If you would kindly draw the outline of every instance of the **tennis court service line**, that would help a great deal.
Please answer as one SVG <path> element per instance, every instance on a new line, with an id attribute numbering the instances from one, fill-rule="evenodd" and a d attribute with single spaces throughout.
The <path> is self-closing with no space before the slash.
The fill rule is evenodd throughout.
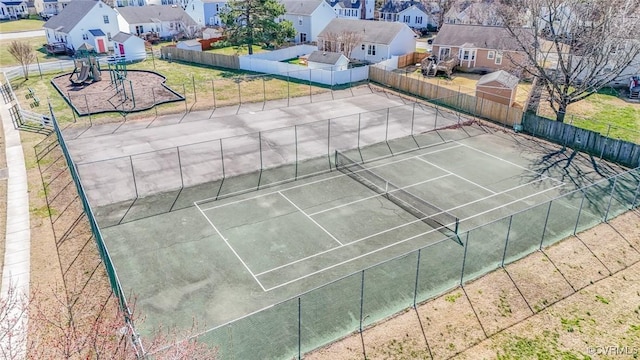
<path id="1" fill-rule="evenodd" d="M 272 195 L 291 190 L 335 179 L 342 177 L 349 176 L 342 173 L 337 174 L 337 175 L 293 186 L 280 190 L 273 191 L 254 196 L 254 197 L 240 199 L 222 204 L 202 209 L 206 211 L 231 205 L 260 198 L 261 197 Z M 459 145 L 452 146 L 442 149 L 435 150 L 427 153 L 420 154 L 410 157 L 369 167 L 366 169 L 372 169 L 411 160 L 420 156 L 432 154 L 463 146 L 464 145 L 458 144 Z M 209 199 L 204 199 L 194 202 L 196 203 L 208 200 Z"/>
<path id="2" fill-rule="evenodd" d="M 257 277 L 251 270 L 248 266 L 235 250 L 229 243 L 228 241 L 217 228 L 213 223 L 206 215 L 202 209 L 196 204 L 194 203 L 195 206 L 206 219 L 207 221 L 221 238 L 242 264 L 245 268 L 258 284 L 262 289 L 263 291 L 267 291 L 266 290 Z"/>
<path id="3" fill-rule="evenodd" d="M 303 214 L 318 227 L 321 229 L 335 241 L 341 246 L 345 245 L 341 242 L 334 236 L 321 225 L 317 222 L 308 214 L 299 207 L 292 201 L 287 197 L 279 191 L 278 194 L 281 196 L 297 209 L 297 210 Z"/>
<path id="4" fill-rule="evenodd" d="M 497 193 L 496 192 L 476 183 L 457 174 L 453 172 L 451 172 L 443 168 L 424 159 L 420 157 L 418 157 L 419 160 L 424 162 L 436 168 L 452 175 L 475 186 L 495 195 Z"/>
<path id="5" fill-rule="evenodd" d="M 473 150 L 483 154 L 494 158 L 512 165 L 525 170 L 533 173 L 543 178 L 544 179 L 551 179 L 564 185 L 565 183 L 560 180 L 553 178 L 530 169 L 510 161 L 501 158 L 497 156 L 476 148 L 472 147 L 472 146 L 455 141 L 456 143 Z"/>
<path id="6" fill-rule="evenodd" d="M 383 197 L 386 195 L 376 193 L 375 195 L 369 196 L 343 204 L 339 205 L 312 213 L 309 214 L 309 216 L 313 216 L 330 211 L 334 210 L 368 200 L 379 197 Z M 392 190 L 388 193 L 392 193 L 399 190 L 404 190 L 412 187 L 441 179 L 452 175 L 449 173 L 434 178 L 422 181 L 402 187 L 398 188 L 398 190 Z M 371 169 L 370 167 L 366 169 Z"/>

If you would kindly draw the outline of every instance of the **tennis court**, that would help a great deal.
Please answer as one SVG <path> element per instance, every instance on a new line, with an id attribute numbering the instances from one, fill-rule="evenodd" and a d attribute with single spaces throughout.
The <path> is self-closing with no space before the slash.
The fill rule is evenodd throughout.
<path id="1" fill-rule="evenodd" d="M 458 260 L 448 264 L 448 259 L 459 259 L 464 250 L 461 242 L 469 241 L 456 235 L 543 203 L 545 211 L 532 211 L 518 225 L 501 222 L 484 230 L 482 241 L 473 244 L 473 255 L 467 259 L 465 274 L 472 277 L 485 271 L 487 259 L 503 256 L 501 243 L 507 231 L 529 233 L 541 223 L 548 223 L 547 232 L 564 232 L 573 215 L 581 205 L 579 199 L 554 202 L 553 217 L 547 218 L 547 201 L 582 186 L 574 181 L 562 181 L 568 170 L 586 184 L 602 178 L 601 171 L 615 172 L 622 169 L 602 162 L 600 170 L 594 171 L 590 157 L 579 155 L 574 158 L 575 170 L 550 167 L 539 171 L 540 158 L 558 149 L 525 138 L 496 132 L 446 142 L 393 156 L 362 162 L 360 151 L 352 150 L 336 155 L 339 170 L 222 199 L 200 199 L 189 207 L 104 228 L 103 234 L 123 287 L 137 296 L 137 303 L 147 318 L 141 330 L 160 324 L 189 327 L 194 317 L 211 329 L 366 268 L 429 245 L 437 244 L 437 252 L 430 253 L 433 288 L 442 288 L 438 281 L 449 277 L 448 273 L 460 273 Z M 586 203 L 579 222 L 595 224 L 601 220 L 601 214 Z M 531 244 L 513 237 L 508 256 L 515 256 L 531 249 Z M 397 279 L 412 278 L 399 267 L 386 274 Z M 373 282 L 367 291 L 386 284 Z M 440 130 L 450 135 L 463 129 Z M 109 216 L 98 209 L 99 216 Z"/>

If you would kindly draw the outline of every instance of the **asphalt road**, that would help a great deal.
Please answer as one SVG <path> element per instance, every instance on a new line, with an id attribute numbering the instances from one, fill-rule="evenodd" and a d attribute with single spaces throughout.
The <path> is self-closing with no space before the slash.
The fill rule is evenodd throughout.
<path id="1" fill-rule="evenodd" d="M 27 38 L 34 37 L 45 36 L 45 31 L 43 30 L 35 30 L 33 31 L 14 32 L 12 33 L 0 33 L 0 40 L 9 40 Z"/>

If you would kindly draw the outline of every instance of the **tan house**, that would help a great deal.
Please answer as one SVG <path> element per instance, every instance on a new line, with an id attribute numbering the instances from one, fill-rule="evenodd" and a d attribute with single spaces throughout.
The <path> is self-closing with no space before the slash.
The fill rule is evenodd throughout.
<path id="1" fill-rule="evenodd" d="M 491 26 L 456 24 L 444 24 L 441 28 L 433 42 L 433 55 L 437 57 L 438 61 L 442 61 L 455 56 L 460 60 L 457 70 L 465 72 L 478 72 L 482 73 L 503 70 L 510 72 L 517 68 L 514 64 L 521 64 L 526 60 L 526 56 L 505 28 L 497 26 Z M 520 29 L 524 32 L 530 32 L 528 29 Z M 534 37 L 531 33 L 532 45 Z"/>
<path id="2" fill-rule="evenodd" d="M 519 78 L 502 70 L 499 70 L 492 73 L 482 76 L 478 81 L 476 85 L 476 97 L 503 104 L 509 106 L 515 102 L 516 95 Z"/>

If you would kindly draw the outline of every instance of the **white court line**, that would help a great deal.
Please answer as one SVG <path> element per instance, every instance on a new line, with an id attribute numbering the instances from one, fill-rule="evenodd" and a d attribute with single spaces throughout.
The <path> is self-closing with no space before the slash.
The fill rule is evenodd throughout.
<path id="1" fill-rule="evenodd" d="M 206 219 L 216 232 L 223 240 L 229 248 L 235 255 L 245 268 L 251 275 L 258 284 L 262 289 L 263 291 L 267 291 L 261 283 L 257 278 L 257 277 L 250 269 L 247 265 L 235 250 L 229 243 L 227 239 L 226 239 L 212 222 L 194 201 L 194 204 Z"/>
<path id="2" fill-rule="evenodd" d="M 342 246 L 345 245 L 341 242 L 328 231 L 321 225 L 313 219 L 310 215 L 305 212 L 300 208 L 292 201 L 290 199 L 280 192 L 277 193 L 281 196 L 297 209 L 297 210 L 303 214 L 311 221 L 317 226 L 321 229 L 335 241 Z"/>
<path id="3" fill-rule="evenodd" d="M 548 176 L 527 168 L 518 164 L 512 162 L 501 158 L 497 156 L 478 149 L 466 144 L 461 143 L 457 141 L 455 141 L 456 143 L 473 150 L 486 155 L 507 163 L 538 175 L 546 179 L 546 178 L 551 179 L 562 184 L 566 184 L 565 183 L 557 179 Z"/>
<path id="4" fill-rule="evenodd" d="M 420 157 L 418 157 L 418 159 L 436 168 L 446 172 L 458 178 L 471 184 L 488 192 L 494 194 L 496 194 L 496 192 L 476 183 L 457 174 L 449 171 L 443 168 L 424 159 Z"/>
<path id="5" fill-rule="evenodd" d="M 340 173 L 340 174 L 330 177 L 317 180 L 294 186 L 284 189 L 270 192 L 258 195 L 248 198 L 241 199 L 207 208 L 204 208 L 203 211 L 206 211 L 227 206 L 232 205 L 239 203 L 256 199 L 267 196 L 277 194 L 281 192 L 287 191 L 311 185 L 325 181 L 327 181 L 346 176 L 348 175 Z M 458 145 L 449 147 L 444 149 L 441 149 L 426 153 L 417 155 L 410 157 L 386 163 L 365 168 L 367 169 L 373 169 L 399 163 L 413 159 L 423 155 L 426 155 L 436 153 L 463 146 L 464 145 L 458 144 Z M 359 170 L 354 172 L 365 171 L 363 170 Z M 203 201 L 208 199 L 198 200 L 199 201 Z M 377 160 L 383 160 L 382 158 Z"/>
<path id="6" fill-rule="evenodd" d="M 364 237 L 353 241 L 342 246 L 325 250 L 317 253 L 268 270 L 267 270 L 255 275 L 258 276 L 304 261 L 338 249 L 344 246 L 348 246 L 391 231 L 422 221 L 422 219 L 418 219 L 390 228 L 381 231 Z M 543 180 L 539 179 L 529 183 L 523 184 L 508 190 L 481 198 L 452 208 L 446 211 L 446 212 L 467 206 L 471 204 L 485 200 L 492 197 L 500 195 L 515 189 L 529 185 Z M 545 192 L 552 189 L 545 189 L 545 190 L 529 196 L 534 196 Z M 503 207 L 502 206 L 489 210 L 490 211 Z"/>
<path id="7" fill-rule="evenodd" d="M 392 244 L 387 245 L 385 246 L 346 260 L 339 263 L 334 264 L 327 267 L 294 279 L 267 289 L 264 291 L 270 291 L 287 285 L 292 283 L 325 271 L 330 269 L 350 262 L 369 255 L 380 251 L 414 239 L 436 231 L 435 229 L 431 229 L 431 230 L 418 234 Z"/>
<path id="8" fill-rule="evenodd" d="M 375 198 L 380 197 L 385 195 L 383 194 L 377 194 L 363 198 L 347 203 L 326 209 L 318 211 L 314 213 L 310 213 L 309 216 L 314 216 L 326 212 L 355 204 L 361 202 Z M 412 184 L 387 192 L 391 193 L 410 188 L 419 185 L 433 181 L 441 179 L 445 177 L 451 176 L 451 174 L 446 174 L 437 177 Z"/>

